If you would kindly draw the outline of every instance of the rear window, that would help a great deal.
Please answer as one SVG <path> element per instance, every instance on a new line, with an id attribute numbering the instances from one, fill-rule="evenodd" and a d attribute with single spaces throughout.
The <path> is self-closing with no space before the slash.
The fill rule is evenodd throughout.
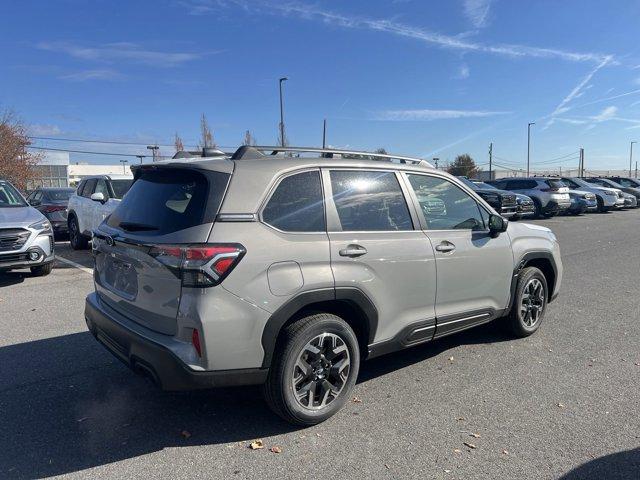
<path id="1" fill-rule="evenodd" d="M 219 208 L 229 177 L 228 173 L 210 172 L 206 176 L 196 171 L 167 169 L 143 172 L 135 181 L 120 204 L 107 220 L 109 226 L 132 232 L 143 233 L 147 235 L 164 235 L 212 221 Z"/>
<path id="2" fill-rule="evenodd" d="M 73 194 L 74 190 L 72 189 L 65 189 L 63 190 L 49 190 L 44 192 L 45 196 L 50 200 L 58 201 L 59 200 L 64 201 L 69 200 L 70 196 Z"/>
<path id="3" fill-rule="evenodd" d="M 561 180 L 557 180 L 549 179 L 544 182 L 550 187 L 553 188 L 559 188 L 566 187 L 566 186 Z"/>
<path id="4" fill-rule="evenodd" d="M 121 179 L 119 180 L 111 180 L 111 183 L 114 195 L 114 198 L 118 199 L 122 199 L 128 191 L 132 184 L 133 180 L 125 179 Z"/>

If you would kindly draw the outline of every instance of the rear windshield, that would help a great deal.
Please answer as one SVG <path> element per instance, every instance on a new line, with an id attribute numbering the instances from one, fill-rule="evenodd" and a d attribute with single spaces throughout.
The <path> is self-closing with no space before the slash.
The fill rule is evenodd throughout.
<path id="1" fill-rule="evenodd" d="M 163 235 L 199 225 L 205 220 L 205 213 L 214 212 L 209 221 L 213 221 L 213 217 L 219 208 L 230 175 L 224 173 L 212 172 L 206 176 L 196 171 L 168 169 L 143 172 L 135 181 L 122 201 L 106 222 L 109 226 L 132 232 L 142 233 L 148 235 Z"/>
<path id="2" fill-rule="evenodd" d="M 50 190 L 44 191 L 44 195 L 45 195 L 47 199 L 55 201 L 62 200 L 62 201 L 69 200 L 70 196 L 76 191 L 72 189 L 62 189 L 60 190 Z"/>
<path id="3" fill-rule="evenodd" d="M 133 180 L 122 179 L 120 180 L 111 180 L 113 191 L 116 199 L 122 199 L 131 187 Z"/>
<path id="4" fill-rule="evenodd" d="M 561 180 L 557 180 L 549 179 L 544 182 L 550 187 L 553 188 L 559 188 L 566 187 L 566 186 Z"/>

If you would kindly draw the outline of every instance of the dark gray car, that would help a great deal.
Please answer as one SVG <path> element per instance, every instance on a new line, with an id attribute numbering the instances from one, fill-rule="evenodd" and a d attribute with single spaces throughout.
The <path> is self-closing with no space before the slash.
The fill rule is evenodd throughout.
<path id="1" fill-rule="evenodd" d="M 52 187 L 38 187 L 27 196 L 27 202 L 32 206 L 42 213 L 49 220 L 56 235 L 68 233 L 67 220 L 67 210 L 69 199 L 75 191 L 73 188 L 63 187 L 56 188 Z"/>

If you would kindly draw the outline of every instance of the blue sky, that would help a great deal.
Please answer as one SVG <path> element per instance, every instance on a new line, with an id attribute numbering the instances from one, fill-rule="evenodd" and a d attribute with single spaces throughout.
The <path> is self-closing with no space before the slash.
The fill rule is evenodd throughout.
<path id="1" fill-rule="evenodd" d="M 327 118 L 330 145 L 362 149 L 384 148 L 399 153 L 452 160 L 459 153 L 470 153 L 479 164 L 487 161 L 488 142 L 493 142 L 496 161 L 516 169 L 525 165 L 527 122 L 532 122 L 532 166 L 576 168 L 578 147 L 584 147 L 587 167 L 616 169 L 628 166 L 630 140 L 640 140 L 640 51 L 638 29 L 640 2 L 619 0 L 608 2 L 560 1 L 454 0 L 446 1 L 396 0 L 339 2 L 335 1 L 205 0 L 105 1 L 60 0 L 19 2 L 5 5 L 0 22 L 0 105 L 17 110 L 36 136 L 169 144 L 177 131 L 189 145 L 197 143 L 200 113 L 206 113 L 218 144 L 227 147 L 237 146 L 248 128 L 262 145 L 276 142 L 279 117 L 278 78 L 285 75 L 285 124 L 292 145 L 320 145 L 323 118 Z M 38 140 L 35 145 L 121 153 L 148 153 L 144 146 L 82 143 Z M 119 158 L 76 154 L 71 160 L 116 163 Z"/>

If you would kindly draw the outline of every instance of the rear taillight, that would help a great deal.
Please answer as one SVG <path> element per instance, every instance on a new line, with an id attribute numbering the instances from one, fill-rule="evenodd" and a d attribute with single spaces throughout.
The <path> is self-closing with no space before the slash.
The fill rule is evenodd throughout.
<path id="1" fill-rule="evenodd" d="M 53 213 L 53 212 L 66 210 L 66 206 L 54 205 L 46 205 L 44 206 L 43 206 L 41 211 L 45 213 Z"/>
<path id="2" fill-rule="evenodd" d="M 246 251 L 241 244 L 206 244 L 204 245 L 158 245 L 150 248 L 149 254 L 165 265 L 180 272 L 183 286 L 190 287 L 207 287 L 219 284 L 237 265 Z"/>
<path id="3" fill-rule="evenodd" d="M 199 331 L 195 328 L 192 332 L 192 344 L 196 351 L 199 357 L 203 356 L 202 355 L 200 342 L 199 335 Z"/>

